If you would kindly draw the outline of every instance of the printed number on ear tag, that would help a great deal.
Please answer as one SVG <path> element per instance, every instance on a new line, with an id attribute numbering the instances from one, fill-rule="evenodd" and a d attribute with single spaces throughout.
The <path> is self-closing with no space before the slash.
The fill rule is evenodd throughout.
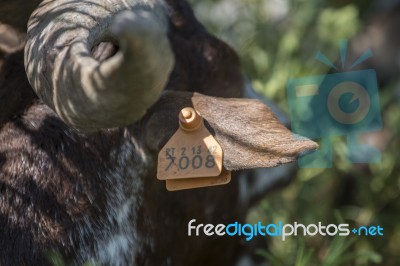
<path id="1" fill-rule="evenodd" d="M 215 177 L 190 178 L 184 179 L 172 179 L 166 180 L 166 186 L 167 190 L 172 191 L 182 190 L 189 189 L 204 187 L 220 185 L 228 184 L 231 180 L 231 172 L 224 169 L 223 170 L 219 176 Z"/>
<path id="2" fill-rule="evenodd" d="M 203 118 L 192 108 L 183 108 L 179 115 L 179 128 L 159 153 L 158 158 L 157 178 L 160 180 L 173 180 L 193 178 L 200 178 L 217 177 L 221 175 L 222 169 L 223 152 L 221 147 L 204 125 Z M 204 186 L 199 183 L 197 187 Z M 206 179 L 207 183 L 210 183 L 209 179 Z"/>

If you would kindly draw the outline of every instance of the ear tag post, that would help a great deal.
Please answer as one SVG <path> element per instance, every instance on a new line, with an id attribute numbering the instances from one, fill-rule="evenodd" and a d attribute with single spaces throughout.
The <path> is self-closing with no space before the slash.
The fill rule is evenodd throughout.
<path id="1" fill-rule="evenodd" d="M 157 178 L 160 180 L 167 180 L 167 190 L 177 190 L 201 187 L 225 184 L 230 181 L 230 171 L 223 171 L 222 163 L 223 159 L 223 152 L 221 147 L 204 125 L 203 117 L 192 108 L 187 107 L 181 110 L 179 117 L 179 128 L 167 143 L 161 150 L 158 156 L 158 161 Z"/>

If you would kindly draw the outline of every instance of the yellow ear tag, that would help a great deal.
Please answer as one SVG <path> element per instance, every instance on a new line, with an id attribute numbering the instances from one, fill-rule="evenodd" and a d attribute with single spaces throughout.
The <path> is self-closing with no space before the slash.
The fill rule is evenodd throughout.
<path id="1" fill-rule="evenodd" d="M 172 191 L 182 190 L 189 189 L 221 185 L 228 184 L 231 180 L 231 172 L 227 170 L 223 169 L 222 173 L 219 176 L 215 177 L 190 178 L 184 179 L 174 179 L 166 180 L 166 186 L 167 190 Z"/>
<path id="2" fill-rule="evenodd" d="M 200 187 L 224 184 L 230 182 L 230 172 L 224 173 L 222 171 L 223 152 L 221 147 L 204 125 L 203 117 L 192 108 L 188 107 L 181 110 L 179 117 L 179 128 L 159 153 L 158 160 L 157 178 L 160 180 L 167 180 L 167 190 L 176 190 Z"/>

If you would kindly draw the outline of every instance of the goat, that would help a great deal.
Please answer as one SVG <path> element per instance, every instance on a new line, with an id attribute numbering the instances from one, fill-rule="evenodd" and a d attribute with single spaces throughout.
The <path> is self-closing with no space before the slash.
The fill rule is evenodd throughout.
<path id="1" fill-rule="evenodd" d="M 156 179 L 156 164 L 158 152 L 178 128 L 177 117 L 182 107 L 193 106 L 205 119 L 206 125 L 224 150 L 223 166 L 230 171 L 262 167 L 271 167 L 295 160 L 300 153 L 316 148 L 316 143 L 295 136 L 276 119 L 271 110 L 260 101 L 241 98 L 245 84 L 238 56 L 228 45 L 209 34 L 197 20 L 188 4 L 182 0 L 114 0 L 94 1 L 44 0 L 38 7 L 21 1 L 1 0 L 0 5 L 0 21 L 25 38 L 12 49 L 6 49 L 12 41 L 4 41 L 0 61 L 0 88 L 2 109 L 0 139 L 0 265 L 50 265 L 49 256 L 55 252 L 68 264 L 81 265 L 86 262 L 102 265 L 232 265 L 239 260 L 243 250 L 239 237 L 188 237 L 186 225 L 192 217 L 203 223 L 226 223 L 230 221 L 243 222 L 248 208 L 243 198 L 252 196 L 241 192 L 238 179 L 234 176 L 232 182 L 226 186 L 176 192 L 167 192 L 164 184 Z M 24 24 L 29 18 L 23 14 L 30 14 L 27 29 Z"/>

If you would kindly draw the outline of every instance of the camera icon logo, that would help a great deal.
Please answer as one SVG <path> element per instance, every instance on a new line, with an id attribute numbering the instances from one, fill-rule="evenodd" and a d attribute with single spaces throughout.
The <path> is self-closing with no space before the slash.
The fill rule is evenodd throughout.
<path id="1" fill-rule="evenodd" d="M 333 88 L 329 94 L 327 102 L 328 102 L 328 110 L 334 119 L 340 123 L 347 124 L 355 124 L 361 122 L 365 118 L 368 113 L 370 109 L 370 98 L 368 92 L 362 87 L 358 83 L 350 82 L 342 82 Z M 343 111 L 339 104 L 339 99 L 347 93 L 349 93 L 353 95 L 351 102 L 358 100 L 359 102 L 358 107 L 353 112 L 349 112 Z"/>
<path id="2" fill-rule="evenodd" d="M 291 120 L 292 131 L 312 139 L 320 139 L 320 149 L 304 155 L 299 159 L 299 166 L 306 168 L 327 168 L 332 167 L 332 137 L 341 136 L 347 136 L 347 150 L 349 160 L 354 163 L 375 163 L 380 161 L 381 156 L 379 151 L 373 147 L 359 143 L 359 136 L 363 133 L 382 130 L 382 123 L 376 74 L 374 69 L 366 69 L 328 74 L 324 75 L 289 79 L 286 86 Z M 349 68 L 352 68 L 373 55 L 369 49 Z M 316 59 L 337 69 L 338 68 L 319 52 Z M 341 42 L 342 66 L 344 70 L 346 42 Z"/>

